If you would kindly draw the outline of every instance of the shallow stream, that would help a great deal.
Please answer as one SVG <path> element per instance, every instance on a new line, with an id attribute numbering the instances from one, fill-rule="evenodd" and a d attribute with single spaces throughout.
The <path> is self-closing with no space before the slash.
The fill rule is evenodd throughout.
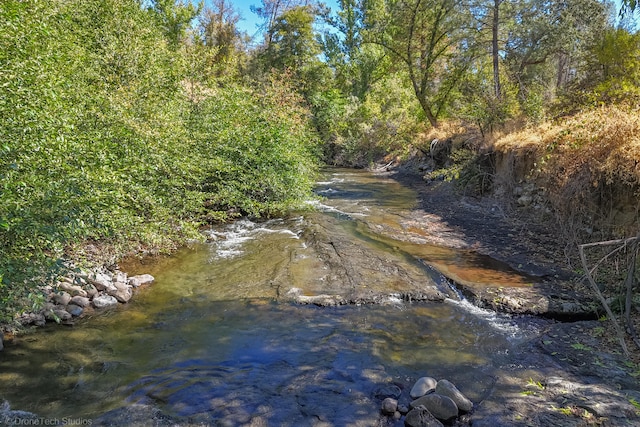
<path id="1" fill-rule="evenodd" d="M 161 413 L 184 423 L 202 423 L 211 425 L 346 426 L 386 425 L 379 411 L 381 398 L 399 388 L 405 401 L 412 383 L 423 375 L 449 379 L 477 403 L 491 391 L 496 373 L 521 343 L 539 331 L 532 321 L 499 316 L 476 308 L 459 297 L 452 280 L 484 286 L 528 286 L 532 279 L 498 262 L 465 249 L 457 250 L 425 244 L 408 218 L 417 196 L 391 179 L 358 170 L 329 170 L 318 184 L 316 210 L 261 223 L 244 220 L 208 231 L 209 243 L 184 249 L 169 258 L 121 266 L 131 274 L 148 272 L 157 278 L 153 285 L 140 291 L 129 304 L 79 320 L 73 327 L 52 325 L 15 340 L 0 355 L 0 398 L 7 400 L 13 409 L 27 410 L 47 419 L 88 420 L 115 420 L 135 409 Z M 295 303 L 289 299 L 293 288 L 298 295 L 339 295 L 350 304 L 331 306 Z M 428 285 L 442 294 L 441 301 L 416 301 Z"/>

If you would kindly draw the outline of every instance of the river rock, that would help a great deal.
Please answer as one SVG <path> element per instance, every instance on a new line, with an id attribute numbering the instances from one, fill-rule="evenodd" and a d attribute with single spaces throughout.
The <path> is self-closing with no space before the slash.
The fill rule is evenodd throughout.
<path id="1" fill-rule="evenodd" d="M 46 319 L 43 313 L 25 313 L 19 316 L 18 321 L 21 325 L 28 326 L 26 325 L 44 326 L 46 323 Z"/>
<path id="2" fill-rule="evenodd" d="M 71 297 L 71 301 L 70 303 L 74 304 L 82 308 L 87 307 L 90 305 L 90 301 L 88 297 L 85 297 L 78 295 Z"/>
<path id="3" fill-rule="evenodd" d="M 118 300 L 114 297 L 110 295 L 97 295 L 99 296 L 94 297 L 92 301 L 94 306 L 97 308 L 103 308 L 112 306 L 118 304 Z"/>
<path id="4" fill-rule="evenodd" d="M 95 286 L 99 291 L 103 291 L 111 286 L 112 282 L 110 277 L 103 273 L 94 273 L 94 274 L 87 276 L 87 278 L 91 284 Z"/>
<path id="5" fill-rule="evenodd" d="M 407 413 L 406 417 L 404 422 L 406 427 L 444 427 L 442 423 L 438 420 L 423 406 L 418 406 Z"/>
<path id="6" fill-rule="evenodd" d="M 87 293 L 81 286 L 68 283 L 69 282 L 59 282 L 58 284 L 58 288 L 69 293 L 72 296 L 81 295 L 79 296 L 87 297 Z"/>
<path id="7" fill-rule="evenodd" d="M 57 304 L 63 305 L 63 306 L 68 304 L 71 300 L 71 298 L 72 298 L 70 294 L 64 291 L 60 292 L 54 292 L 52 295 L 52 300 Z"/>
<path id="8" fill-rule="evenodd" d="M 58 322 L 71 320 L 72 316 L 69 312 L 63 309 L 59 308 L 45 310 L 44 314 L 46 319 L 52 321 Z"/>
<path id="9" fill-rule="evenodd" d="M 390 398 L 397 399 L 402 395 L 402 391 L 397 385 L 391 384 L 392 385 L 387 385 L 379 387 L 375 392 L 375 397 L 381 399 Z"/>
<path id="10" fill-rule="evenodd" d="M 97 288 L 92 284 L 86 284 L 84 288 L 87 293 L 87 297 L 91 299 L 92 298 L 96 296 L 99 292 Z"/>
<path id="11" fill-rule="evenodd" d="M 132 285 L 133 287 L 137 287 L 148 284 L 151 284 L 155 279 L 152 275 L 148 274 L 141 274 L 143 275 L 139 275 L 133 276 L 128 278 L 128 284 Z"/>
<path id="12" fill-rule="evenodd" d="M 88 276 L 89 282 L 95 286 L 99 291 L 104 291 L 113 287 L 113 283 L 111 277 L 103 273 L 95 273 L 92 275 Z"/>
<path id="13" fill-rule="evenodd" d="M 119 302 L 126 303 L 132 298 L 133 294 L 132 290 L 132 286 L 124 283 L 119 282 L 115 282 L 112 289 L 107 290 L 107 294 L 112 296 L 116 298 Z"/>
<path id="14" fill-rule="evenodd" d="M 118 282 L 127 283 L 128 281 L 127 274 L 124 272 L 120 271 L 116 271 L 115 274 L 113 281 Z"/>
<path id="15" fill-rule="evenodd" d="M 415 408 L 419 406 L 423 406 L 434 416 L 440 420 L 445 421 L 458 416 L 458 407 L 452 399 L 448 397 L 433 393 L 421 397 L 418 399 L 411 402 L 409 407 Z"/>
<path id="16" fill-rule="evenodd" d="M 64 276 L 60 278 L 60 281 L 63 282 L 73 285 L 74 283 L 74 282 L 73 278 L 66 276 Z"/>
<path id="17" fill-rule="evenodd" d="M 66 309 L 66 311 L 74 317 L 76 317 L 80 316 L 84 312 L 83 308 L 77 305 L 73 304 L 69 304 Z"/>
<path id="18" fill-rule="evenodd" d="M 460 411 L 469 412 L 473 409 L 473 404 L 464 394 L 460 392 L 454 384 L 445 379 L 441 379 L 437 384 L 435 389 L 435 393 L 440 395 L 449 397 L 454 401 Z"/>
<path id="19" fill-rule="evenodd" d="M 416 382 L 410 391 L 410 395 L 412 399 L 416 399 L 425 395 L 435 390 L 438 381 L 431 377 L 420 377 Z"/>
<path id="20" fill-rule="evenodd" d="M 382 403 L 381 408 L 382 413 L 386 415 L 391 415 L 395 414 L 396 411 L 398 406 L 398 401 L 395 399 L 388 397 L 390 398 L 385 398 Z"/>

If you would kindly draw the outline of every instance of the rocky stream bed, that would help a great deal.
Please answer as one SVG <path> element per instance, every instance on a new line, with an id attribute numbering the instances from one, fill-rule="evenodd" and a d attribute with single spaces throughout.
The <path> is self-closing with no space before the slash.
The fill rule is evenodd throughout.
<path id="1" fill-rule="evenodd" d="M 344 236 L 340 215 L 310 225 L 293 237 L 304 241 L 304 251 L 312 250 L 317 257 L 312 263 L 299 250 L 277 262 L 278 270 L 269 277 L 265 297 L 284 303 L 330 307 L 386 304 L 396 300 L 408 303 L 421 301 L 442 302 L 449 298 L 465 298 L 477 306 L 507 314 L 521 324 L 536 323 L 538 333 L 500 358 L 502 364 L 466 381 L 463 387 L 424 369 L 420 377 L 380 381 L 362 401 L 377 406 L 377 413 L 351 425 L 407 426 L 468 425 L 485 427 L 504 426 L 631 426 L 640 424 L 640 371 L 634 361 L 625 359 L 612 341 L 607 324 L 598 320 L 597 304 L 587 290 L 571 272 L 564 269 L 563 248 L 552 230 L 532 222 L 522 222 L 504 213 L 494 200 L 460 197 L 447 182 L 424 183 L 419 175 L 402 170 L 376 179 L 399 181 L 416 192 L 419 200 L 416 206 L 402 214 L 400 221 L 359 222 L 348 225 L 350 232 L 387 250 L 377 251 Z M 65 278 L 50 293 L 50 300 L 42 312 L 26 315 L 24 321 L 40 324 L 47 320 L 68 323 L 88 312 L 97 313 L 128 304 L 143 284 L 151 284 L 151 275 L 128 276 L 120 271 L 101 271 Z M 90 421 L 92 425 L 242 425 L 259 426 L 270 425 L 269 417 L 257 411 L 233 422 L 222 418 L 217 423 L 206 417 L 177 417 L 143 401 L 110 411 Z M 25 420 L 45 420 L 35 413 L 21 411 L 6 404 L 0 410 L 0 424 L 16 425 Z M 445 260 L 452 255 L 444 249 L 451 249 L 465 256 L 469 265 L 497 262 L 494 270 L 475 268 L 472 277 Z M 312 411 L 301 424 L 297 418 L 288 424 L 280 419 L 279 425 L 341 426 L 328 415 L 314 415 Z M 500 270 L 520 274 L 522 284 L 515 286 L 496 286 Z M 446 408 L 450 404 L 440 397 L 458 392 L 464 399 L 458 397 L 458 410 L 436 415 L 433 405 Z M 303 270 L 305 277 L 321 277 L 317 281 L 291 280 Z M 415 391 L 417 383 L 431 384 L 421 394 Z M 332 413 L 330 408 L 317 408 L 317 414 Z M 431 279 L 425 283 L 425 271 L 432 271 Z M 430 397 L 421 403 L 415 401 L 425 394 Z M 421 262 L 422 258 L 431 260 L 428 266 Z M 288 399 L 282 396 L 282 404 L 287 405 Z"/>

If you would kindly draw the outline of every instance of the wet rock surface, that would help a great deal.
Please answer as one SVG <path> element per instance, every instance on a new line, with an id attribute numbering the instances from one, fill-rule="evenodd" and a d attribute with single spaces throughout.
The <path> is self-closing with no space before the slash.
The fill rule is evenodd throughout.
<path id="1" fill-rule="evenodd" d="M 602 337 L 593 336 L 601 327 L 600 322 L 592 321 L 551 324 L 540 336 L 526 343 L 504 361 L 495 372 L 495 382 L 473 409 L 468 420 L 474 427 L 513 426 L 633 426 L 640 423 L 640 413 L 637 403 L 640 396 L 640 385 L 633 365 L 614 348 L 602 349 Z"/>
<path id="2" fill-rule="evenodd" d="M 433 281 L 424 275 L 423 268 L 416 264 L 408 263 L 404 255 L 375 250 L 365 242 L 354 240 L 352 235 L 344 231 L 338 219 L 329 219 L 325 222 L 313 224 L 304 234 L 305 241 L 317 254 L 319 265 L 315 266 L 318 270 L 328 272 L 323 275 L 322 280 L 314 285 L 309 283 L 306 289 L 293 289 L 287 291 L 287 297 L 297 302 L 306 304 L 327 305 L 379 303 L 388 300 L 389 295 L 417 301 L 442 301 L 446 296 Z"/>
<path id="3" fill-rule="evenodd" d="M 464 196 L 455 190 L 452 183 L 441 181 L 425 183 L 415 169 L 402 168 L 389 175 L 418 193 L 419 201 L 418 208 L 412 211 L 406 223 L 423 240 L 452 248 L 469 249 L 505 263 L 514 269 L 530 276 L 531 285 L 525 287 L 475 286 L 456 279 L 455 275 L 450 276 L 460 288 L 467 298 L 479 306 L 505 313 L 541 315 L 562 320 L 580 320 L 597 318 L 596 311 L 599 306 L 591 292 L 574 273 L 563 267 L 566 263 L 565 245 L 559 240 L 557 231 L 525 218 L 519 219 L 514 215 L 507 215 L 501 207 L 501 203 L 488 197 L 480 199 Z"/>

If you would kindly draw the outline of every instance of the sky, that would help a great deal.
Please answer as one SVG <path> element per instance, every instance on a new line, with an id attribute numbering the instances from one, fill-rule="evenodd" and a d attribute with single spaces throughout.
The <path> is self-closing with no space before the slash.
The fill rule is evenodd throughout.
<path id="1" fill-rule="evenodd" d="M 261 5 L 261 0 L 231 0 L 235 10 L 241 15 L 242 19 L 238 24 L 238 28 L 251 36 L 255 36 L 259 34 L 259 26 L 261 22 L 260 18 L 250 10 L 252 5 L 258 7 Z M 324 3 L 334 11 L 337 9 L 337 0 L 323 0 Z M 212 1 L 208 0 L 205 0 L 205 4 L 210 5 Z"/>
<path id="2" fill-rule="evenodd" d="M 241 15 L 242 19 L 238 24 L 238 28 L 251 36 L 255 39 L 259 34 L 260 30 L 258 28 L 261 22 L 260 18 L 251 11 L 251 6 L 261 6 L 261 0 L 231 0 L 235 10 Z M 334 11 L 337 10 L 337 0 L 324 0 L 324 3 Z M 613 0 L 617 10 L 620 10 L 621 0 Z M 212 0 L 205 0 L 205 4 L 210 4 Z M 636 13 L 636 18 L 638 15 L 638 10 Z"/>

